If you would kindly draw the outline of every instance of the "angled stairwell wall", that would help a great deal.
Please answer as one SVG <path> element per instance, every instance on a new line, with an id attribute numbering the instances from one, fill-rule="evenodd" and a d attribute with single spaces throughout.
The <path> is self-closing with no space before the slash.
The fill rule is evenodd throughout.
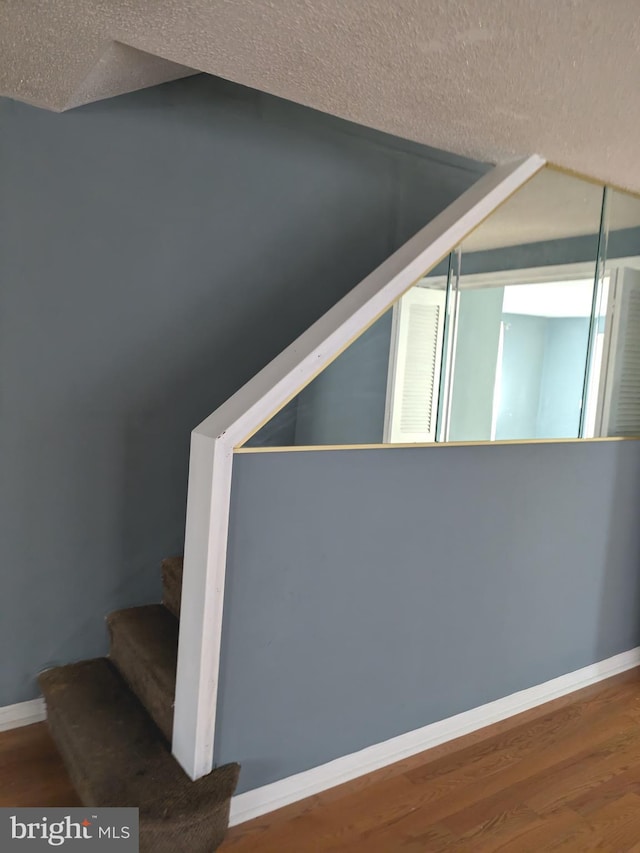
<path id="1" fill-rule="evenodd" d="M 156 568 L 162 556 L 182 552 L 190 431 L 412 234 L 455 199 L 486 170 L 484 166 L 390 138 L 212 78 L 195 77 L 57 115 L 0 99 L 0 539 L 3 543 L 2 594 L 0 602 L 0 707 L 36 697 L 35 673 L 46 667 L 105 654 L 107 643 L 104 616 L 112 610 L 160 600 Z"/>

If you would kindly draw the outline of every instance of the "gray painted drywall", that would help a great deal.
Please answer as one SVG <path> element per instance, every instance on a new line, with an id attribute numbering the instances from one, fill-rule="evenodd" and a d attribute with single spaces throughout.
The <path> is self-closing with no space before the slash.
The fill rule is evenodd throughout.
<path id="1" fill-rule="evenodd" d="M 105 614 L 112 609 L 159 600 L 159 559 L 182 549 L 190 430 L 287 345 L 384 258 L 475 181 L 485 167 L 363 129 L 244 88 L 200 76 L 57 115 L 0 99 L 0 539 L 2 547 L 0 614 L 0 707 L 36 696 L 34 675 L 44 667 L 106 652 Z"/>
<path id="2" fill-rule="evenodd" d="M 242 763 L 239 791 L 268 783 L 620 653 L 640 644 L 640 441 L 292 452 L 239 455 L 235 461 L 226 592 L 216 760 Z"/>

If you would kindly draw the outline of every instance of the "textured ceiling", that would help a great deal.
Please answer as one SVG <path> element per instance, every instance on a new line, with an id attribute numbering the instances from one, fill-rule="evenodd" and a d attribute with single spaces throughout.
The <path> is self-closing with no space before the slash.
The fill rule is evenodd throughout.
<path id="1" fill-rule="evenodd" d="M 551 240 L 598 234 L 602 211 L 603 191 L 600 185 L 548 167 L 536 175 L 490 216 L 462 242 L 464 251 L 477 251 Z M 640 227 L 640 199 L 634 195 L 615 191 L 608 194 L 606 224 L 610 231 Z"/>
<path id="2" fill-rule="evenodd" d="M 372 127 L 478 159 L 496 161 L 535 152 L 562 166 L 640 192 L 640 95 L 640 9 L 637 0 L 329 0 L 54 0 L 0 0 L 0 93 L 57 110 L 186 75 L 196 68 Z"/>

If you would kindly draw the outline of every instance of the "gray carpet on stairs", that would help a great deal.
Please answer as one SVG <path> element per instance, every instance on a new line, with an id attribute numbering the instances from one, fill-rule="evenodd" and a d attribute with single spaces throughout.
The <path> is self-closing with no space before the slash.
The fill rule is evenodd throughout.
<path id="1" fill-rule="evenodd" d="M 110 659 L 144 706 L 167 740 L 171 743 L 173 722 L 173 709 L 175 693 L 179 621 L 163 605 L 150 605 L 118 611 L 106 618 L 111 638 Z"/>

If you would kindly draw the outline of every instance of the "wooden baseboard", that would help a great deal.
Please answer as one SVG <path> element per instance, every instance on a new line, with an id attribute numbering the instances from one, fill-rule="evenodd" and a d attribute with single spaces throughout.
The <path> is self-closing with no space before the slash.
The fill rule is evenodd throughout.
<path id="1" fill-rule="evenodd" d="M 640 646 L 631 650 L 511 695 L 380 743 L 300 773 L 235 796 L 231 804 L 230 825 L 236 825 L 377 770 L 401 760 L 531 709 L 640 665 Z"/>

